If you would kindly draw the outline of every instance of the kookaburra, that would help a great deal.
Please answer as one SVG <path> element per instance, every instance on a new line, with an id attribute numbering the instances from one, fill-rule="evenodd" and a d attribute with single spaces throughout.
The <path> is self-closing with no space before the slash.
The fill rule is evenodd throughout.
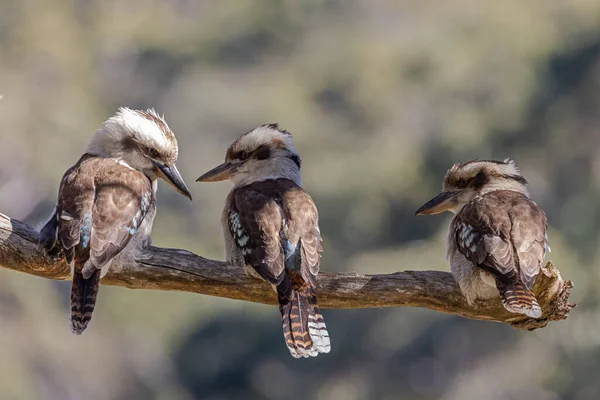
<path id="1" fill-rule="evenodd" d="M 231 180 L 234 186 L 227 197 L 222 215 L 222 223 L 226 252 L 226 258 L 229 263 L 244 268 L 247 274 L 270 283 L 277 293 L 283 324 L 284 337 L 290 352 L 295 358 L 313 356 L 330 351 L 330 339 L 315 296 L 316 277 L 319 271 L 322 248 L 317 209 L 312 199 L 301 187 L 300 158 L 294 147 L 291 134 L 279 128 L 278 124 L 267 124 L 259 127 L 239 137 L 227 150 L 224 163 L 201 176 L 197 181 L 210 182 Z"/>
<path id="2" fill-rule="evenodd" d="M 456 164 L 446 174 L 441 193 L 417 210 L 417 215 L 429 215 L 449 211 L 455 214 L 450 225 L 447 242 L 447 254 L 453 275 L 469 304 L 478 298 L 487 299 L 497 297 L 499 293 L 504 306 L 508 311 L 526 315 L 533 318 L 541 317 L 542 311 L 531 289 L 541 269 L 545 253 L 549 249 L 547 235 L 547 220 L 544 212 L 529 196 L 526 180 L 511 160 L 499 161 L 472 161 Z"/>
<path id="3" fill-rule="evenodd" d="M 191 195 L 175 165 L 178 155 L 178 145 L 174 135 L 163 118 L 153 110 L 142 111 L 120 108 L 116 114 L 104 122 L 102 126 L 94 135 L 85 152 L 78 162 L 65 173 L 60 184 L 57 205 L 51 217 L 41 231 L 40 241 L 49 256 L 56 259 L 64 256 L 73 269 L 73 277 L 71 295 L 71 329 L 76 334 L 83 334 L 92 316 L 100 281 L 114 259 L 133 258 L 137 250 L 150 244 L 150 235 L 156 211 L 157 178 L 162 178 L 182 194 L 191 199 Z"/>

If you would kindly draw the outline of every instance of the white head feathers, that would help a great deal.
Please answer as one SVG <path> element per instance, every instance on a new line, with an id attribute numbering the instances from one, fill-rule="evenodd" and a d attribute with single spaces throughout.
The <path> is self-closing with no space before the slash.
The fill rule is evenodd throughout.
<path id="1" fill-rule="evenodd" d="M 301 185 L 300 171 L 301 161 L 292 140 L 292 135 L 275 124 L 264 124 L 242 135 L 229 146 L 226 155 L 226 162 L 231 162 L 237 165 L 236 171 L 231 178 L 235 185 L 242 185 L 257 181 L 279 178 L 287 178 Z"/>
<path id="2" fill-rule="evenodd" d="M 240 152 L 252 152 L 262 146 L 266 146 L 273 151 L 280 149 L 292 153 L 297 154 L 296 150 L 294 146 L 291 133 L 279 127 L 280 126 L 276 123 L 262 125 L 244 134 L 231 144 L 227 152 L 228 159 L 232 159 Z"/>
<path id="3" fill-rule="evenodd" d="M 120 107 L 116 114 L 105 121 L 95 133 L 87 148 L 86 153 L 104 157 L 122 159 L 138 170 L 142 168 L 142 155 L 161 160 L 168 164 L 172 164 L 177 160 L 178 152 L 177 140 L 162 116 L 152 109 L 144 110 L 134 110 L 124 107 Z"/>

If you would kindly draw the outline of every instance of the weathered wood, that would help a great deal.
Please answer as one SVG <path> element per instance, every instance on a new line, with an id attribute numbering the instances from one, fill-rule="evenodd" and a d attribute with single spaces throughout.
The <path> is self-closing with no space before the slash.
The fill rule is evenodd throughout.
<path id="1" fill-rule="evenodd" d="M 549 261 L 537 280 L 534 289 L 544 313 L 542 319 L 536 320 L 507 312 L 502 306 L 499 298 L 487 301 L 480 301 L 472 306 L 467 304 L 449 273 L 438 271 L 408 271 L 378 275 L 365 275 L 354 273 L 320 273 L 318 279 L 318 295 L 320 305 L 325 308 L 421 307 L 473 319 L 506 322 L 523 329 L 534 329 L 545 326 L 548 321 L 566 319 L 570 309 L 574 307 L 568 300 L 572 282 L 564 280 Z M 129 265 L 111 265 L 111 271 L 102 279 L 103 284 L 139 289 L 176 290 L 267 304 L 276 304 L 275 294 L 268 285 L 255 279 L 246 277 L 242 271 L 221 261 L 209 260 L 184 250 L 150 247 L 134 262 Z M 29 225 L 0 214 L 0 266 L 10 269 L 50 279 L 64 280 L 70 278 L 70 267 L 64 262 L 50 263 L 38 246 L 38 233 Z"/>

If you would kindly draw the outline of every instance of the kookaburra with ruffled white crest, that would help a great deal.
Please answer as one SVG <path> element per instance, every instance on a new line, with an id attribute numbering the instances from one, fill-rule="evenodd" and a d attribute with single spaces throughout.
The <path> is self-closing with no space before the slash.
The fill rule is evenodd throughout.
<path id="1" fill-rule="evenodd" d="M 162 178 L 182 194 L 191 199 L 191 195 L 175 165 L 178 155 L 178 145 L 174 135 L 163 118 L 153 110 L 141 111 L 121 107 L 114 116 L 108 119 L 94 135 L 85 152 L 78 162 L 65 173 L 59 187 L 58 200 L 55 210 L 41 232 L 40 241 L 49 256 L 56 259 L 64 256 L 73 269 L 71 299 L 71 325 L 73 333 L 80 334 L 84 332 L 92 316 L 101 279 L 115 258 L 133 258 L 137 250 L 150 244 L 150 235 L 156 211 L 157 178 Z"/>
<path id="2" fill-rule="evenodd" d="M 271 283 L 277 294 L 283 323 L 284 338 L 293 357 L 316 356 L 330 351 L 330 339 L 315 296 L 316 278 L 319 271 L 322 248 L 317 209 L 312 199 L 301 187 L 300 158 L 294 147 L 291 134 L 279 128 L 278 124 L 267 124 L 259 127 L 241 136 L 228 148 L 224 163 L 201 176 L 197 181 L 208 182 L 231 180 L 234 185 L 226 200 L 222 220 L 227 261 L 233 265 L 243 267 L 248 274 Z"/>
<path id="3" fill-rule="evenodd" d="M 471 305 L 476 298 L 487 299 L 497 297 L 499 293 L 504 306 L 508 311 L 526 315 L 532 318 L 541 318 L 542 311 L 531 289 L 541 269 L 545 254 L 549 249 L 547 235 L 547 220 L 544 212 L 529 196 L 526 180 L 511 160 L 499 161 L 472 161 L 456 164 L 448 171 L 444 179 L 442 192 L 419 209 L 417 215 L 429 215 L 449 211 L 455 214 L 450 225 L 448 236 L 448 256 L 452 272 L 463 294 Z"/>

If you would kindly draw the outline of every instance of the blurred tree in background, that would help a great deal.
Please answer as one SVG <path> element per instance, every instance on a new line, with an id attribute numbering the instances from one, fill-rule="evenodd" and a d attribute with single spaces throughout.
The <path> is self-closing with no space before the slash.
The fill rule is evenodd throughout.
<path id="1" fill-rule="evenodd" d="M 52 209 L 62 173 L 78 159 L 95 129 L 120 106 L 153 107 L 165 116 L 180 142 L 180 168 L 188 183 L 223 159 L 226 147 L 234 138 L 262 123 L 277 122 L 293 133 L 303 161 L 303 183 L 319 205 L 325 243 L 324 270 L 382 273 L 408 269 L 446 269 L 444 236 L 449 217 L 415 218 L 412 212 L 439 189 L 445 170 L 455 162 L 475 158 L 514 159 L 531 183 L 532 197 L 548 211 L 553 260 L 566 278 L 575 280 L 574 300 L 580 304 L 568 320 L 535 332 L 521 332 L 500 324 L 470 321 L 419 309 L 324 310 L 332 340 L 332 353 L 309 360 L 293 360 L 284 345 L 277 308 L 188 294 L 103 288 L 90 330 L 82 337 L 74 337 L 68 330 L 68 284 L 0 270 L 0 399 L 345 399 L 477 399 L 586 400 L 600 397 L 600 292 L 594 289 L 600 282 L 600 112 L 600 2 L 594 0 L 506 2 L 456 0 L 451 2 L 309 0 L 305 1 L 3 0 L 0 6 L 0 211 L 38 226 Z M 210 258 L 223 258 L 219 218 L 229 184 L 192 186 L 194 203 L 161 186 L 153 242 L 159 246 L 185 248 Z"/>

